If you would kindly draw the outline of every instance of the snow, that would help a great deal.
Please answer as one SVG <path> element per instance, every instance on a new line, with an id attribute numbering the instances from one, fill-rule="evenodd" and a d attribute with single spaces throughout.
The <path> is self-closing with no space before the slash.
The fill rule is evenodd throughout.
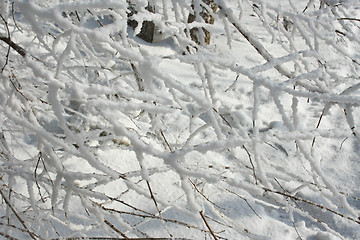
<path id="1" fill-rule="evenodd" d="M 354 0 L 342 1 L 216 0 L 218 11 L 213 14 L 215 25 L 205 24 L 200 12 L 211 9 L 202 0 L 194 1 L 194 10 L 189 0 L 175 1 L 149 1 L 156 8 L 153 13 L 146 10 L 148 0 L 25 1 L 15 0 L 13 12 L 8 1 L 0 1 L 0 11 L 8 16 L 2 20 L 1 36 L 11 35 L 11 40 L 27 53 L 23 58 L 4 40 L 0 41 L 2 71 L 0 87 L 0 174 L 2 202 L 0 206 L 0 235 L 12 239 L 160 238 L 165 239 L 360 239 L 360 206 L 359 175 L 360 137 L 359 44 L 360 4 Z M 153 20 L 156 25 L 153 44 L 134 36 L 141 30 L 142 20 Z M 211 34 L 211 45 L 197 44 L 191 39 L 190 29 L 204 26 Z M 127 24 L 129 3 L 138 12 L 131 18 L 141 22 L 134 30 Z M 188 24 L 189 13 L 195 11 L 197 21 Z"/>

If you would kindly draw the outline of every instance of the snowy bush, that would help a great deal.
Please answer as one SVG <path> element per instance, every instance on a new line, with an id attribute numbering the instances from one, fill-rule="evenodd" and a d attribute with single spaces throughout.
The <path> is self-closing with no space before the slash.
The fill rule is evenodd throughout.
<path id="1" fill-rule="evenodd" d="M 360 4 L 355 0 L 332 1 L 318 0 L 280 1 L 240 0 L 236 1 L 174 0 L 169 1 L 121 0 L 41 1 L 1 0 L 1 16 L 0 155 L 1 205 L 0 236 L 11 239 L 104 239 L 108 238 L 219 239 L 360 239 L 359 143 L 360 91 Z M 152 44 L 139 38 L 144 23 L 154 23 Z"/>

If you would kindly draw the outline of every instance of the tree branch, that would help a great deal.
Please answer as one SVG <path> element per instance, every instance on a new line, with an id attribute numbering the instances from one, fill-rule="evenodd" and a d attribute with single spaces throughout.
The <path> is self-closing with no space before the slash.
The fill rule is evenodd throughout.
<path id="1" fill-rule="evenodd" d="M 7 44 L 17 52 L 23 57 L 27 56 L 26 55 L 26 53 L 25 49 L 24 49 L 20 46 L 14 42 L 8 37 L 0 36 L 0 40 L 6 43 Z"/>

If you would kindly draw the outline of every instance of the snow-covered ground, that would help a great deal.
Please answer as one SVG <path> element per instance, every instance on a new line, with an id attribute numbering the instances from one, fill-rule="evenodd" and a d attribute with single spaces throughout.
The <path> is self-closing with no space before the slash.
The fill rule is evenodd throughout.
<path id="1" fill-rule="evenodd" d="M 360 239 L 360 156 L 359 108 L 360 100 L 360 4 L 355 0 L 314 1 L 250 0 L 216 1 L 215 25 L 204 24 L 200 16 L 192 24 L 187 21 L 192 1 L 154 1 L 155 13 L 146 11 L 147 1 L 110 1 L 26 1 L 16 0 L 7 12 L 2 9 L 1 50 L 0 67 L 4 66 L 0 88 L 0 172 L 2 203 L 0 207 L 0 236 L 11 239 L 237 239 L 306 239 L 310 240 L 341 239 Z M 140 30 L 140 26 L 134 30 L 127 24 L 129 2 L 138 13 L 131 17 L 137 20 L 153 20 L 156 25 L 156 43 L 148 43 L 135 36 Z M 211 34 L 211 44 L 200 46 L 191 40 L 189 29 L 204 26 Z M 199 1 L 194 1 L 195 9 L 202 9 Z"/>

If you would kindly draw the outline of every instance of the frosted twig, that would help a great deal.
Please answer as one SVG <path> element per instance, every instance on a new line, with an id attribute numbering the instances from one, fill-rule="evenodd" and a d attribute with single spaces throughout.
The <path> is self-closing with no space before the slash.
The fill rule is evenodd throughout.
<path id="1" fill-rule="evenodd" d="M 231 12 L 223 0 L 219 0 L 219 8 L 230 22 L 245 38 L 256 50 L 266 61 L 269 61 L 274 58 L 272 56 L 264 47 L 245 27 L 241 26 L 241 25 L 237 19 Z M 280 65 L 277 65 L 273 67 L 281 74 L 287 77 L 288 78 L 292 78 L 293 74 L 291 73 L 286 69 Z"/>
<path id="2" fill-rule="evenodd" d="M 12 17 L 2 21 L 1 47 L 5 55 L 8 49 L 6 70 L 10 71 L 0 84 L 0 168 L 3 185 L 12 193 L 6 197 L 13 208 L 5 204 L 5 220 L 14 219 L 18 227 L 3 223 L 2 237 L 14 238 L 34 230 L 34 238 L 111 239 L 104 231 L 123 239 L 133 236 L 151 239 L 151 234 L 165 234 L 169 240 L 173 233 L 182 234 L 179 229 L 189 229 L 183 236 L 192 234 L 215 239 L 227 238 L 232 233 L 255 239 L 249 231 L 238 224 L 237 216 L 226 214 L 227 206 L 222 205 L 222 195 L 229 196 L 252 213 L 256 224 L 266 217 L 255 204 L 281 211 L 289 210 L 290 218 L 299 237 L 303 230 L 293 224 L 298 220 L 309 222 L 331 234 L 342 237 L 337 228 L 326 216 L 348 218 L 347 227 L 352 230 L 353 221 L 359 225 L 358 210 L 349 198 L 359 199 L 342 193 L 335 187 L 352 178 L 358 169 L 354 167 L 346 178 L 336 179 L 338 172 L 329 173 L 331 166 L 323 168 L 321 164 L 335 161 L 347 138 L 344 164 L 358 153 L 350 146 L 359 140 L 358 119 L 360 99 L 357 49 L 360 42 L 357 35 L 359 19 L 354 9 L 345 9 L 345 5 L 327 6 L 328 1 L 309 0 L 304 14 L 291 0 L 280 8 L 262 0 L 241 1 L 207 0 L 182 0 L 161 1 L 149 0 L 101 0 L 68 2 L 50 1 L 15 1 Z M 135 36 L 145 21 L 154 21 L 155 32 L 171 36 L 162 42 L 144 43 Z M 195 45 L 188 31 L 192 28 L 206 28 L 214 41 L 209 45 Z M 305 188 L 330 205 L 314 202 L 298 195 Z M 218 23 L 209 28 L 200 13 L 207 10 Z M 279 183 L 285 181 L 298 188 L 288 192 Z M 134 33 L 127 23 L 134 18 L 139 24 Z M 181 55 L 188 45 L 197 49 L 190 55 Z M 288 221 L 275 215 L 266 215 L 278 223 Z M 206 2 L 216 3 L 221 11 L 212 11 Z M 126 140 L 127 146 L 112 143 L 114 138 Z M 25 206 L 24 211 L 13 213 L 15 206 Z M 205 192 L 192 179 L 201 179 Z M 72 211 L 73 204 L 81 201 L 78 211 Z M 323 1 L 322 9 L 309 9 L 315 2 L 317 7 Z M 194 22 L 188 23 L 189 14 L 196 14 Z M 335 107 L 326 115 L 333 105 L 337 105 L 344 111 L 339 113 Z M 149 3 L 155 8 L 154 14 L 147 11 Z M 177 220 L 166 218 L 167 213 L 174 214 Z M 318 150 L 330 153 L 320 157 Z M 199 36 L 199 42 L 204 43 L 204 36 Z M 258 13 L 259 19 L 248 16 Z M 349 180 L 349 187 L 357 187 Z M 276 176 L 280 189 L 274 181 Z"/>

